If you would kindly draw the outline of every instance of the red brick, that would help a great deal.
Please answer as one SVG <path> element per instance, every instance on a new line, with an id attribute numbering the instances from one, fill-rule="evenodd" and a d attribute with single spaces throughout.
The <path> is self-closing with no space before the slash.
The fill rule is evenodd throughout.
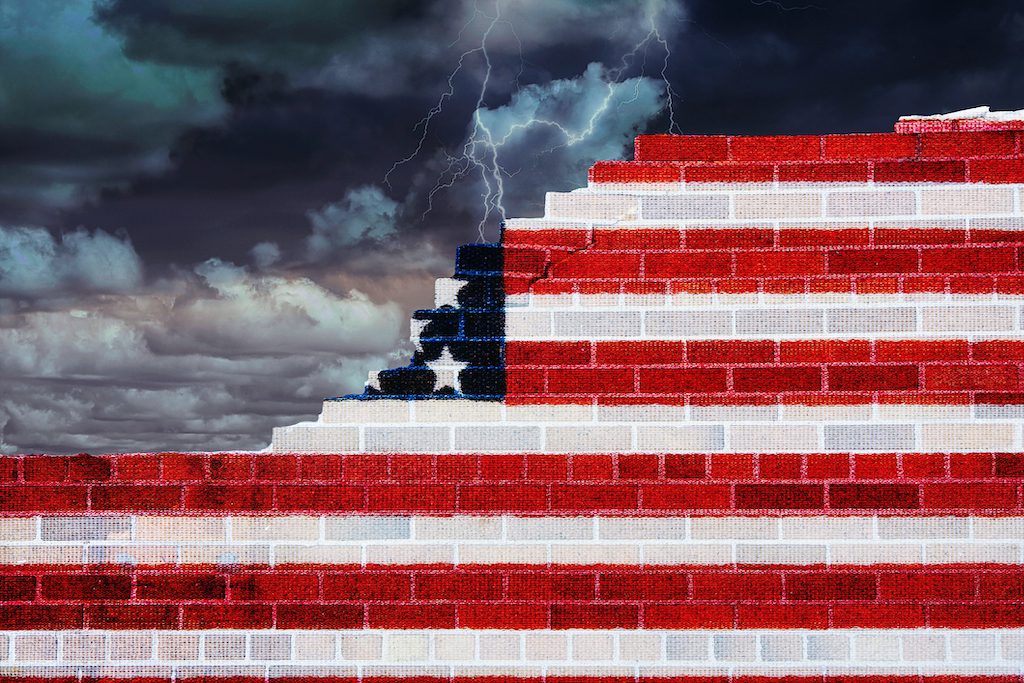
<path id="1" fill-rule="evenodd" d="M 690 341 L 686 343 L 686 353 L 688 362 L 693 363 L 768 363 L 773 361 L 775 354 L 775 342 L 768 340 L 745 341 L 737 340 L 712 340 L 710 341 Z"/>
<path id="2" fill-rule="evenodd" d="M 85 486 L 69 485 L 38 486 L 34 485 L 9 485 L 0 487 L 0 512 L 34 512 L 48 514 L 62 512 L 85 511 L 87 507 L 87 490 Z"/>
<path id="3" fill-rule="evenodd" d="M 995 461 L 992 453 L 953 453 L 949 455 L 951 477 L 955 479 L 966 479 L 987 478 L 993 476 Z"/>
<path id="4" fill-rule="evenodd" d="M 943 572 L 914 570 L 909 568 L 898 572 L 883 572 L 879 578 L 879 597 L 884 600 L 962 599 L 973 598 L 975 590 L 975 579 L 972 574 L 965 572 Z"/>
<path id="5" fill-rule="evenodd" d="M 549 619 L 547 606 L 534 604 L 471 604 L 459 604 L 457 608 L 457 619 L 459 628 L 492 629 L 506 629 L 510 628 L 525 629 L 544 629 L 548 627 Z"/>
<path id="6" fill-rule="evenodd" d="M 866 226 L 856 228 L 837 229 L 799 228 L 783 228 L 779 230 L 778 239 L 780 247 L 833 247 L 863 245 L 869 244 L 870 232 Z"/>
<path id="7" fill-rule="evenodd" d="M 68 461 L 66 457 L 58 456 L 25 456 L 23 462 L 24 480 L 30 482 L 51 482 L 64 481 L 67 477 Z"/>
<path id="8" fill-rule="evenodd" d="M 682 248 L 683 238 L 683 231 L 678 229 L 664 228 L 644 228 L 615 229 L 601 228 L 595 230 L 592 250 L 605 250 L 620 251 L 635 250 L 646 251 L 667 249 L 676 250 Z"/>
<path id="9" fill-rule="evenodd" d="M 91 509 L 99 511 L 132 511 L 132 512 L 177 510 L 181 508 L 182 500 L 182 487 L 176 486 L 129 485 L 101 485 L 93 488 L 91 494 Z"/>
<path id="10" fill-rule="evenodd" d="M 565 480 L 568 475 L 568 460 L 565 456 L 556 455 L 526 454 L 527 468 L 527 478 L 534 480 Z"/>
<path id="11" fill-rule="evenodd" d="M 849 366 L 829 366 L 828 371 L 828 387 L 830 391 L 889 391 L 917 389 L 919 385 L 919 374 L 918 367 L 913 365 L 851 365 Z"/>
<path id="12" fill-rule="evenodd" d="M 292 572 L 275 571 L 270 573 L 258 573 L 231 575 L 230 581 L 231 601 L 315 600 L 318 596 L 318 577 L 311 573 L 303 574 Z"/>
<path id="13" fill-rule="evenodd" d="M 925 366 L 925 388 L 931 390 L 1014 390 L 1018 388 L 1018 366 L 1003 365 L 947 366 Z"/>
<path id="14" fill-rule="evenodd" d="M 790 509 L 822 509 L 824 505 L 824 488 L 820 485 L 796 484 L 738 484 L 735 492 L 737 509 L 751 510 L 760 509 L 767 510 Z"/>
<path id="15" fill-rule="evenodd" d="M 553 394 L 587 394 L 630 393 L 634 391 L 633 368 L 577 368 L 575 369 L 552 369 L 547 372 L 547 391 Z"/>
<path id="16" fill-rule="evenodd" d="M 392 570 L 378 572 L 357 570 L 350 572 L 326 572 L 323 579 L 323 600 L 363 601 L 400 601 L 412 599 L 412 574 L 398 573 Z"/>
<path id="17" fill-rule="evenodd" d="M 1008 600 L 1019 601 L 1024 600 L 1024 577 L 1016 567 L 994 572 L 985 572 L 980 575 L 978 583 L 978 597 L 982 600 Z M 972 592 L 963 591 L 963 594 L 951 594 L 947 597 L 942 595 L 936 596 L 945 599 L 968 598 L 974 597 Z M 974 577 L 967 575 L 965 579 Z"/>
<path id="18" fill-rule="evenodd" d="M 761 479 L 800 479 L 803 459 L 799 454 L 780 454 L 765 454 L 758 456 L 758 471 Z"/>
<path id="19" fill-rule="evenodd" d="M 575 454 L 570 457 L 572 468 L 572 479 L 577 480 L 611 480 L 614 475 L 614 461 L 612 455 L 597 455 Z"/>
<path id="20" fill-rule="evenodd" d="M 417 600 L 453 600 L 457 601 L 474 600 L 497 600 L 503 597 L 502 575 L 495 573 L 459 572 L 445 571 L 436 573 L 417 573 L 415 580 L 415 596 Z"/>
<path id="21" fill-rule="evenodd" d="M 297 477 L 298 469 L 298 457 L 290 455 L 277 455 L 261 454 L 255 458 L 255 479 L 262 481 L 284 481 L 293 480 Z"/>
<path id="22" fill-rule="evenodd" d="M 568 604 L 554 604 L 551 608 L 551 629 L 620 628 L 636 629 L 639 624 L 639 609 L 633 605 L 590 605 Z"/>
<path id="23" fill-rule="evenodd" d="M 1024 341 L 1007 339 L 987 341 L 976 341 L 971 344 L 971 354 L 974 360 L 985 361 L 1016 360 L 1024 361 Z"/>
<path id="24" fill-rule="evenodd" d="M 840 250 L 829 252 L 828 257 L 828 269 L 830 273 L 844 274 L 863 273 L 909 273 L 918 271 L 918 254 L 916 249 L 883 248 L 885 249 L 864 249 Z"/>
<path id="25" fill-rule="evenodd" d="M 687 164 L 684 168 L 683 175 L 686 183 L 771 183 L 774 179 L 774 167 L 770 164 L 746 163 L 726 163 L 705 164 Z"/>
<path id="26" fill-rule="evenodd" d="M 792 136 L 734 136 L 729 138 L 729 146 L 730 158 L 737 160 L 775 161 L 780 160 L 813 160 L 821 158 L 822 141 L 820 136 L 804 135 Z"/>
<path id="27" fill-rule="evenodd" d="M 192 511 L 240 511 L 265 512 L 272 509 L 273 492 L 271 486 L 261 485 L 211 485 L 187 486 L 185 493 L 185 509 Z"/>
<path id="28" fill-rule="evenodd" d="M 1019 605 L 988 605 L 948 603 L 927 605 L 927 614 L 928 626 L 932 628 L 957 628 L 986 629 L 1024 626 L 1024 612 Z"/>
<path id="29" fill-rule="evenodd" d="M 480 458 L 480 478 L 489 481 L 506 481 L 523 479 L 525 472 L 525 460 L 522 454 L 489 454 Z M 401 476 L 401 470 L 395 470 L 395 476 Z"/>
<path id="30" fill-rule="evenodd" d="M 738 627 L 742 629 L 751 628 L 781 628 L 820 629 L 828 626 L 828 607 L 823 605 L 756 604 L 740 604 L 737 609 Z"/>
<path id="31" fill-rule="evenodd" d="M 925 614 L 923 605 L 910 603 L 882 604 L 877 603 L 869 604 L 846 603 L 832 607 L 832 628 L 917 628 L 925 626 Z"/>
<path id="32" fill-rule="evenodd" d="M 40 578 L 41 596 L 46 600 L 79 600 L 83 601 L 106 600 L 126 600 L 131 597 L 132 585 L 131 577 L 126 574 L 75 574 L 44 575 Z"/>
<path id="33" fill-rule="evenodd" d="M 464 484 L 459 486 L 459 497 L 458 506 L 460 511 L 472 511 L 507 512 L 538 511 L 547 509 L 546 488 L 542 485 L 514 484 L 503 483 L 490 485 L 478 485 Z"/>
<path id="34" fill-rule="evenodd" d="M 675 369 L 639 369 L 639 384 L 641 393 L 695 393 L 722 392 L 727 389 L 726 369 L 722 368 L 697 368 Z"/>
<path id="35" fill-rule="evenodd" d="M 337 455 L 302 455 L 300 459 L 300 475 L 302 480 L 309 481 L 327 481 L 338 480 L 342 477 L 343 456 Z"/>
<path id="36" fill-rule="evenodd" d="M 428 481 L 434 479 L 434 456 L 422 454 L 392 454 L 386 458 L 388 462 L 388 478 L 409 481 L 421 480 Z"/>
<path id="37" fill-rule="evenodd" d="M 182 571 L 172 574 L 141 574 L 136 577 L 136 597 L 140 599 L 171 600 L 223 600 L 226 596 L 226 580 L 224 576 L 205 572 L 189 572 Z"/>
<path id="38" fill-rule="evenodd" d="M 659 475 L 659 456 L 652 454 L 623 454 L 618 456 L 617 460 L 618 468 L 618 477 L 621 479 L 656 479 Z"/>
<path id="39" fill-rule="evenodd" d="M 507 394 L 539 394 L 545 392 L 545 371 L 540 369 L 534 370 L 528 370 L 513 368 L 508 368 L 505 373 Z"/>
<path id="40" fill-rule="evenodd" d="M 84 619 L 84 607 L 72 605 L 0 605 L 0 628 L 11 630 L 29 629 L 34 630 L 49 630 L 78 629 L 83 627 Z"/>
<path id="41" fill-rule="evenodd" d="M 558 249 L 577 249 L 585 247 L 589 243 L 590 234 L 589 230 L 569 229 L 550 230 L 546 229 L 508 229 L 503 232 L 502 243 L 508 246 L 529 246 L 548 247 Z"/>
<path id="42" fill-rule="evenodd" d="M 36 588 L 36 579 L 32 576 L 0 576 L 0 602 L 25 601 L 30 601 L 35 598 Z"/>
<path id="43" fill-rule="evenodd" d="M 968 174 L 972 182 L 1024 182 L 1024 159 L 972 159 L 968 164 Z"/>
<path id="44" fill-rule="evenodd" d="M 637 510 L 637 487 L 629 484 L 610 484 L 606 485 L 586 484 L 553 484 L 551 488 L 551 507 L 555 510 L 585 510 L 589 511 L 610 510 Z"/>
<path id="45" fill-rule="evenodd" d="M 924 485 L 923 490 L 922 505 L 923 509 L 943 509 L 950 510 L 961 509 L 974 511 L 985 510 L 1009 510 L 1017 508 L 1017 485 L 1001 483 L 934 483 Z"/>
<path id="46" fill-rule="evenodd" d="M 547 252 L 539 249 L 519 248 L 507 246 L 503 249 L 503 270 L 506 275 L 511 274 L 540 275 L 544 273 L 547 262 Z"/>
<path id="47" fill-rule="evenodd" d="M 364 621 L 364 607 L 359 605 L 313 604 L 281 604 L 276 607 L 277 612 L 275 627 L 279 629 L 301 629 L 362 628 Z"/>
<path id="48" fill-rule="evenodd" d="M 667 605 L 656 604 L 645 606 L 644 611 L 644 628 L 684 629 L 695 628 L 733 628 L 735 621 L 735 609 L 732 605 L 710 604 L 686 605 L 687 604 Z"/>
<path id="49" fill-rule="evenodd" d="M 454 605 L 442 604 L 430 604 L 426 605 L 412 604 L 408 605 L 398 604 L 370 604 L 368 608 L 368 628 L 403 629 L 452 628 L 456 626 L 456 613 Z"/>
<path id="50" fill-rule="evenodd" d="M 879 245 L 927 245 L 932 244 L 939 245 L 962 244 L 966 242 L 966 229 L 920 228 L 876 228 L 874 232 L 874 242 Z"/>
<path id="51" fill-rule="evenodd" d="M 824 156 L 828 159 L 841 159 L 845 160 L 864 159 L 885 159 L 910 158 L 916 156 L 918 139 L 916 135 L 905 135 L 893 133 L 870 133 L 866 134 L 826 135 L 824 139 Z"/>
<path id="52" fill-rule="evenodd" d="M 786 599 L 804 601 L 875 600 L 877 596 L 877 580 L 873 573 L 855 573 L 830 571 L 826 573 L 816 573 L 790 572 L 786 574 L 785 583 L 786 587 L 785 594 Z"/>
<path id="53" fill-rule="evenodd" d="M 764 248 L 774 246 L 775 232 L 771 227 L 746 227 L 744 228 L 691 228 L 685 231 L 684 240 L 687 249 L 708 249 L 715 250 L 737 248 Z"/>
<path id="54" fill-rule="evenodd" d="M 562 259 L 552 263 L 549 270 L 550 276 L 556 278 L 616 278 L 631 277 L 635 278 L 640 276 L 641 255 L 619 252 L 580 252 L 567 255 Z"/>
<path id="55" fill-rule="evenodd" d="M 876 163 L 874 169 L 874 179 L 875 183 L 900 182 L 953 182 L 962 183 L 966 181 L 966 162 L 958 161 L 916 161 L 882 162 Z"/>
<path id="56" fill-rule="evenodd" d="M 807 459 L 807 477 L 813 479 L 844 479 L 850 476 L 850 457 L 842 454 L 808 454 Z"/>
<path id="57" fill-rule="evenodd" d="M 1016 253 L 1013 248 L 1003 247 L 955 247 L 943 249 L 924 249 L 922 255 L 922 272 L 953 273 L 1008 272 L 1016 271 Z"/>
<path id="58" fill-rule="evenodd" d="M 960 339 L 948 340 L 880 340 L 875 343 L 876 360 L 880 362 L 900 362 L 956 360 L 967 360 L 969 353 L 968 341 Z"/>
<path id="59" fill-rule="evenodd" d="M 681 165 L 672 163 L 614 161 L 598 161 L 589 169 L 588 178 L 590 182 L 601 183 L 607 182 L 620 183 L 639 183 L 676 182 L 681 181 Z"/>
<path id="60" fill-rule="evenodd" d="M 665 474 L 667 479 L 684 479 L 705 478 L 707 469 L 707 459 L 705 455 L 697 454 L 665 454 Z"/>
<path id="61" fill-rule="evenodd" d="M 746 570 L 739 572 L 729 572 L 701 571 L 693 574 L 693 600 L 747 601 L 762 600 L 781 600 L 783 596 L 782 575 L 777 572 L 760 572 Z"/>
<path id="62" fill-rule="evenodd" d="M 753 367 L 749 368 L 739 367 L 733 369 L 733 387 L 735 391 L 742 392 L 814 391 L 821 390 L 822 373 L 820 367 L 796 366 L 785 367 Z"/>
<path id="63" fill-rule="evenodd" d="M 641 341 L 597 342 L 596 349 L 596 360 L 598 365 L 619 365 L 634 366 L 672 364 L 678 365 L 682 363 L 684 358 L 684 341 Z"/>
<path id="64" fill-rule="evenodd" d="M 178 629 L 179 617 L 179 609 L 177 605 L 96 604 L 87 607 L 85 611 L 85 627 L 91 629 L 115 629 L 119 630 L 136 629 Z M 186 616 L 190 608 L 201 611 L 209 609 L 214 613 L 223 611 L 229 614 L 234 607 L 226 605 L 194 605 L 186 608 Z M 267 617 L 266 621 L 258 622 L 253 619 L 239 623 L 239 627 L 244 626 L 254 628 L 270 625 L 269 615 L 270 609 L 266 608 Z M 212 618 L 191 622 L 194 627 L 212 628 L 221 623 Z M 249 616 L 257 616 L 251 612 Z"/>
<path id="65" fill-rule="evenodd" d="M 163 479 L 171 481 L 177 481 L 194 480 L 198 481 L 206 479 L 206 459 L 204 455 L 196 454 L 167 453 L 160 455 Z"/>
<path id="66" fill-rule="evenodd" d="M 756 456 L 749 454 L 712 454 L 711 459 L 711 478 L 718 479 L 748 480 L 753 478 Z"/>
<path id="67" fill-rule="evenodd" d="M 834 510 L 849 509 L 881 510 L 894 509 L 915 509 L 920 508 L 918 486 L 906 484 L 843 484 L 835 483 L 828 486 L 830 507 Z"/>
<path id="68" fill-rule="evenodd" d="M 778 169 L 778 181 L 783 182 L 821 182 L 826 183 L 849 182 L 867 182 L 870 178 L 870 169 L 868 163 L 851 163 L 818 162 L 814 163 L 795 163 L 779 164 Z"/>
<path id="69" fill-rule="evenodd" d="M 544 601 L 557 600 L 593 600 L 596 594 L 594 574 L 568 573 L 554 573 L 545 570 L 534 572 L 513 572 L 508 575 L 508 600 Z"/>
<path id="70" fill-rule="evenodd" d="M 741 277 L 759 277 L 785 275 L 820 275 L 825 273 L 825 255 L 819 252 L 809 251 L 762 251 L 758 252 L 742 252 L 737 254 L 736 274 Z"/>
<path id="71" fill-rule="evenodd" d="M 601 600 L 631 600 L 658 601 L 685 600 L 689 598 L 688 578 L 686 574 L 674 572 L 670 573 L 631 572 L 622 574 L 602 573 L 599 578 L 599 592 Z"/>
<path id="72" fill-rule="evenodd" d="M 921 136 L 921 156 L 925 158 L 967 158 L 989 156 L 1012 156 L 1015 150 L 1015 133 L 1007 131 L 991 131 L 987 132 L 953 133 L 926 133 Z"/>
<path id="73" fill-rule="evenodd" d="M 730 492 L 730 486 L 725 484 L 652 484 L 641 486 L 642 508 L 646 510 L 723 510 L 731 507 Z"/>
<path id="74" fill-rule="evenodd" d="M 726 252 L 675 251 L 673 252 L 653 252 L 645 255 L 644 271 L 646 278 L 710 277 L 724 277 L 732 274 L 732 255 Z"/>
<path id="75" fill-rule="evenodd" d="M 712 161 L 724 160 L 728 158 L 728 144 L 726 136 L 674 135 L 641 135 L 634 138 L 634 158 L 638 161 L 662 161 L 685 160 Z"/>
<path id="76" fill-rule="evenodd" d="M 284 511 L 305 511 L 316 512 L 361 510 L 365 508 L 364 491 L 363 487 L 351 485 L 278 485 L 276 489 L 276 501 L 277 509 Z"/>
<path id="77" fill-rule="evenodd" d="M 209 457 L 208 463 L 211 480 L 250 480 L 253 476 L 254 458 L 248 455 L 232 454 L 214 454 Z"/>
<path id="78" fill-rule="evenodd" d="M 997 476 L 1024 476 L 1024 454 L 1008 453 L 996 453 L 994 459 L 994 474 Z"/>
<path id="79" fill-rule="evenodd" d="M 371 511 L 428 511 L 432 512 L 455 511 L 455 487 L 451 485 L 433 485 L 427 484 L 405 485 L 394 485 L 380 484 L 369 486 L 367 490 L 368 500 L 367 509 Z"/>
<path id="80" fill-rule="evenodd" d="M 782 363 L 813 363 L 846 362 L 865 362 L 871 360 L 871 345 L 869 341 L 863 340 L 808 340 L 804 341 L 781 341 L 780 346 L 780 359 Z"/>

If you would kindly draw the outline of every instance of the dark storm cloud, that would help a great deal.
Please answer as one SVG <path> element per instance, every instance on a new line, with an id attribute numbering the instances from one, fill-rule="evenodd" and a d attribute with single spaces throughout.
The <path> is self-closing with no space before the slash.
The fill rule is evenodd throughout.
<path id="1" fill-rule="evenodd" d="M 0 11 L 0 451 L 150 450 L 164 448 L 254 448 L 266 444 L 271 427 L 313 417 L 322 397 L 359 389 L 369 370 L 400 363 L 409 309 L 429 304 L 433 278 L 450 273 L 454 246 L 477 239 L 489 174 L 462 156 L 468 142 L 485 168 L 495 157 L 472 124 L 488 65 L 478 49 L 486 32 L 491 71 L 477 119 L 501 142 L 496 151 L 508 215 L 537 215 L 545 191 L 578 187 L 593 159 L 627 156 L 635 132 L 668 130 L 660 44 L 650 40 L 617 72 L 623 56 L 647 36 L 652 17 L 671 49 L 666 72 L 676 92 L 676 121 L 685 132 L 786 133 L 888 129 L 900 113 L 936 113 L 985 103 L 1000 108 L 1024 108 L 1024 15 L 1013 2 L 663 0 L 500 0 L 500 18 L 494 1 L 142 0 L 9 0 Z M 443 106 L 424 132 L 416 123 L 440 102 Z M 493 239 L 497 221 L 493 211 L 483 227 Z"/>

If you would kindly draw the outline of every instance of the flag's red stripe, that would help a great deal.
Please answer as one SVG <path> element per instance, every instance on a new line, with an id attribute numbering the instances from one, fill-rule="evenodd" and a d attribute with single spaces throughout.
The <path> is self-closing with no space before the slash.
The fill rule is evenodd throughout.
<path id="1" fill-rule="evenodd" d="M 508 629 L 629 628 L 995 628 L 1024 626 L 1024 568 L 1014 565 L 779 567 L 638 567 L 634 566 L 562 567 L 509 566 L 480 568 L 386 566 L 378 567 L 292 565 L 272 568 L 154 567 L 125 566 L 76 569 L 49 567 L 6 567 L 0 574 L 0 629 L 281 628 L 493 628 Z"/>
<path id="2" fill-rule="evenodd" d="M 156 676 L 132 677 L 76 675 L 58 676 L 0 675 L 0 679 L 6 683 L 117 683 L 122 680 L 137 683 L 173 683 L 178 680 L 193 683 L 521 683 L 1024 683 L 1024 674 L 919 675 L 913 674 L 888 674 L 860 675 L 851 673 L 810 675 L 805 673 L 798 676 L 773 674 L 769 670 L 761 674 L 713 675 L 635 676 L 558 676 L 554 675 L 529 677 L 507 675 L 449 676 L 395 676 L 369 675 L 361 677 L 338 675 L 267 676 L 233 675 L 227 670 L 223 675 L 212 672 L 204 675 L 181 674 L 174 679 Z"/>
<path id="3" fill-rule="evenodd" d="M 780 228 L 686 229 L 658 228 L 574 230 L 561 231 L 510 229 L 503 234 L 505 283 L 507 293 L 591 293 L 764 292 L 781 294 L 825 292 L 892 293 L 949 292 L 955 294 L 1003 293 L 1020 294 L 1024 289 L 1024 261 L 1018 252 L 1024 243 L 1023 231 L 996 229 L 854 227 L 843 229 Z"/>
<path id="4" fill-rule="evenodd" d="M 605 164 L 628 166 L 637 162 L 670 161 L 711 163 L 742 162 L 777 164 L 792 163 L 870 161 L 889 163 L 911 160 L 966 160 L 968 167 L 983 168 L 988 159 L 1021 158 L 1021 133 L 1015 130 L 1024 126 L 1021 122 L 981 122 L 975 121 L 921 122 L 907 121 L 896 123 L 897 133 L 840 134 L 813 136 L 640 135 L 635 138 L 635 162 L 599 162 L 594 169 L 606 169 Z M 593 170 L 591 180 L 600 181 L 608 178 L 594 176 Z"/>
<path id="5" fill-rule="evenodd" d="M 190 514 L 257 513 L 267 514 L 322 513 L 520 514 L 566 516 L 586 514 L 672 515 L 681 513 L 719 515 L 779 514 L 784 515 L 851 514 L 1021 514 L 1024 479 L 1024 453 L 746 454 L 696 454 L 564 455 L 554 454 L 331 455 L 169 454 L 90 456 L 13 456 L 2 459 L 6 482 L 0 485 L 0 515 L 87 513 Z"/>
<path id="6" fill-rule="evenodd" d="M 1002 404 L 1019 402 L 1011 395 L 1021 390 L 1024 340 L 991 340 L 972 342 L 965 339 L 921 340 L 722 340 L 690 341 L 506 341 L 506 394 L 511 403 L 581 403 L 600 397 L 630 397 L 654 403 L 664 396 L 701 403 L 764 404 L 784 401 L 795 402 L 859 404 L 876 402 L 905 403 Z"/>

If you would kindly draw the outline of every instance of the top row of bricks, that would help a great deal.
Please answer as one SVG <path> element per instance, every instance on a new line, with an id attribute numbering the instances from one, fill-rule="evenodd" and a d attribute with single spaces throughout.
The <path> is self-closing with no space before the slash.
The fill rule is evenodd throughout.
<path id="1" fill-rule="evenodd" d="M 762 136 L 691 135 L 642 135 L 635 138 L 634 160 L 639 161 L 830 161 L 914 159 L 967 159 L 983 157 L 1009 157 L 1021 155 L 1024 132 L 1000 130 L 971 132 L 878 133 L 834 135 Z"/>

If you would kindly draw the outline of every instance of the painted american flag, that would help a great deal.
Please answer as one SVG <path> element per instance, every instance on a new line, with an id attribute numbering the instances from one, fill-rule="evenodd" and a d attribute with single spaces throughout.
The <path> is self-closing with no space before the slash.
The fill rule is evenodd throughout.
<path id="1" fill-rule="evenodd" d="M 500 243 L 463 246 L 452 278 L 438 281 L 435 308 L 414 313 L 411 364 L 372 374 L 363 394 L 327 400 L 318 421 L 279 428 L 267 452 L 20 456 L 0 460 L 0 635 L 9 676 L 42 680 L 191 679 L 253 683 L 269 678 L 309 681 L 722 681 L 1019 681 L 1024 673 L 1024 416 L 1022 298 L 1024 291 L 1024 123 L 1019 116 L 976 111 L 937 118 L 901 119 L 892 133 L 779 137 L 641 135 L 633 161 L 598 162 L 585 189 L 548 195 L 544 217 L 506 220 Z"/>

